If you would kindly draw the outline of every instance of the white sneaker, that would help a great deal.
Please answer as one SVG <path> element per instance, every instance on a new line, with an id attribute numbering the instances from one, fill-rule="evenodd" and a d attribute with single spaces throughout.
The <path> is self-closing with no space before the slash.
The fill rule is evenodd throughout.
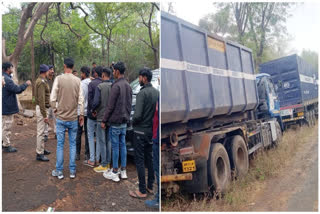
<path id="1" fill-rule="evenodd" d="M 117 173 L 113 173 L 113 170 L 109 170 L 109 171 L 103 173 L 103 176 L 107 179 L 115 181 L 113 182 L 118 182 L 120 181 L 119 174 Z"/>
<path id="2" fill-rule="evenodd" d="M 127 179 L 128 178 L 127 175 L 126 170 L 120 170 L 120 175 L 121 179 Z"/>

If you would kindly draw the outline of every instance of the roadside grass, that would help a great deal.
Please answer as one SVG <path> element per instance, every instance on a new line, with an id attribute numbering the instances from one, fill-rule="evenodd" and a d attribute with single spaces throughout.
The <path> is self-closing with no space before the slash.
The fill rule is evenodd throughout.
<path id="1" fill-rule="evenodd" d="M 233 180 L 229 190 L 221 199 L 217 199 L 217 197 L 210 197 L 204 194 L 190 195 L 183 195 L 183 193 L 176 194 L 168 198 L 162 198 L 162 211 L 238 211 L 249 206 L 248 201 L 253 201 L 255 196 L 254 192 L 257 192 L 264 187 L 266 180 L 276 176 L 281 172 L 281 170 L 287 166 L 292 158 L 303 145 L 312 137 L 318 136 L 318 122 L 317 125 L 313 127 L 302 126 L 302 127 L 291 128 L 284 133 L 281 143 L 276 147 L 271 148 L 267 150 L 261 150 L 250 157 L 250 165 L 249 172 L 243 177 L 239 179 Z"/>

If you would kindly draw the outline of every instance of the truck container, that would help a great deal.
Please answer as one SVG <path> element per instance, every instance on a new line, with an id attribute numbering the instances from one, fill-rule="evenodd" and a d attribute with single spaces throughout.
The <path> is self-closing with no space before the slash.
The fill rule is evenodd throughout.
<path id="1" fill-rule="evenodd" d="M 224 40 L 214 35 L 208 33 L 196 26 L 168 14 L 163 13 L 161 23 L 161 62 L 161 92 L 166 95 L 162 97 L 161 123 L 186 122 L 189 120 L 203 118 L 211 118 L 215 116 L 243 112 L 254 109 L 258 103 L 255 80 L 252 54 L 251 50 L 234 42 Z M 201 90 L 201 96 L 198 95 Z"/>
<path id="2" fill-rule="evenodd" d="M 280 126 L 281 122 L 279 104 L 270 75 L 266 74 L 254 75 L 254 65 L 252 57 L 252 52 L 249 48 L 208 33 L 200 28 L 172 15 L 162 12 L 161 17 L 161 166 L 161 188 L 168 194 L 176 192 L 181 188 L 191 193 L 214 191 L 223 192 L 227 189 L 232 176 L 239 177 L 247 173 L 249 166 L 249 155 L 260 148 L 264 148 L 280 142 L 282 132 Z"/>
<path id="3" fill-rule="evenodd" d="M 285 125 L 289 125 L 293 123 L 300 122 L 315 123 L 315 115 L 317 115 L 318 97 L 318 74 L 316 69 L 306 62 L 300 57 L 295 54 L 293 55 L 287 56 L 264 63 L 259 66 L 260 73 L 265 73 L 270 74 L 273 81 L 276 85 L 276 92 L 279 98 L 280 102 L 281 117 Z"/>

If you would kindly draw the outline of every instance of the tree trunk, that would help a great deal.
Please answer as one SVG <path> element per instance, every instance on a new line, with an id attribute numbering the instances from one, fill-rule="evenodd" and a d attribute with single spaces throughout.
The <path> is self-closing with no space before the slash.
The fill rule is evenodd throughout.
<path id="1" fill-rule="evenodd" d="M 148 29 L 150 42 L 154 55 L 154 69 L 158 68 L 159 67 L 158 60 L 158 52 L 156 48 L 154 46 L 152 35 L 152 23 L 151 23 L 153 11 L 154 11 L 154 5 L 152 4 L 151 10 L 148 23 Z"/>
<path id="2" fill-rule="evenodd" d="M 107 39 L 107 52 L 108 62 L 108 66 L 110 66 L 110 45 L 112 33 L 112 29 L 110 29 L 109 36 Z"/>
<path id="3" fill-rule="evenodd" d="M 108 39 L 107 44 L 107 53 L 108 63 L 108 67 L 110 64 L 110 42 Z"/>
<path id="4" fill-rule="evenodd" d="M 104 64 L 106 60 L 105 45 L 104 35 L 103 37 L 101 34 L 101 46 L 102 60 L 101 59 L 102 63 L 103 64 Z"/>
<path id="5" fill-rule="evenodd" d="M 23 6 L 22 10 L 18 34 L 17 42 L 13 53 L 9 56 L 6 55 L 5 50 L 3 47 L 2 56 L 2 60 L 5 61 L 10 61 L 13 65 L 14 66 L 13 71 L 13 76 L 14 74 L 13 80 L 18 84 L 17 66 L 19 61 L 19 59 L 24 47 L 31 35 L 37 22 L 41 17 L 47 10 L 52 3 L 28 3 L 24 8 Z M 4 48 L 5 46 L 5 40 L 3 37 L 2 42 Z"/>
<path id="6" fill-rule="evenodd" d="M 34 97 L 34 91 L 35 87 L 34 89 L 35 81 L 35 66 L 34 51 L 34 36 L 32 31 L 31 38 L 31 72 L 32 84 L 33 82 L 32 87 L 32 97 Z"/>
<path id="7" fill-rule="evenodd" d="M 158 63 L 158 52 L 156 48 L 154 46 L 152 35 L 152 31 L 151 26 L 150 24 L 148 28 L 149 32 L 149 37 L 150 41 L 154 56 L 154 69 L 158 68 L 159 64 Z"/>

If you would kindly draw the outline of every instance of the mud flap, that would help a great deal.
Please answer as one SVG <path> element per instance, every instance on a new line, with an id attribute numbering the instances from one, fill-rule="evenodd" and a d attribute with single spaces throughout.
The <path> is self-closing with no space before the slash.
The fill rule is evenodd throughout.
<path id="1" fill-rule="evenodd" d="M 207 160 L 205 157 L 201 157 L 197 159 L 196 160 L 196 166 L 197 170 L 196 171 L 192 173 L 193 179 L 190 181 L 183 181 L 181 187 L 183 187 L 184 190 L 190 193 L 194 193 L 207 192 L 209 191 L 208 184 L 207 165 Z"/>
<path id="2" fill-rule="evenodd" d="M 273 120 L 268 122 L 269 123 L 271 128 L 271 133 L 273 143 L 275 140 L 276 142 L 278 135 L 277 137 L 277 132 L 275 122 L 277 121 Z"/>

